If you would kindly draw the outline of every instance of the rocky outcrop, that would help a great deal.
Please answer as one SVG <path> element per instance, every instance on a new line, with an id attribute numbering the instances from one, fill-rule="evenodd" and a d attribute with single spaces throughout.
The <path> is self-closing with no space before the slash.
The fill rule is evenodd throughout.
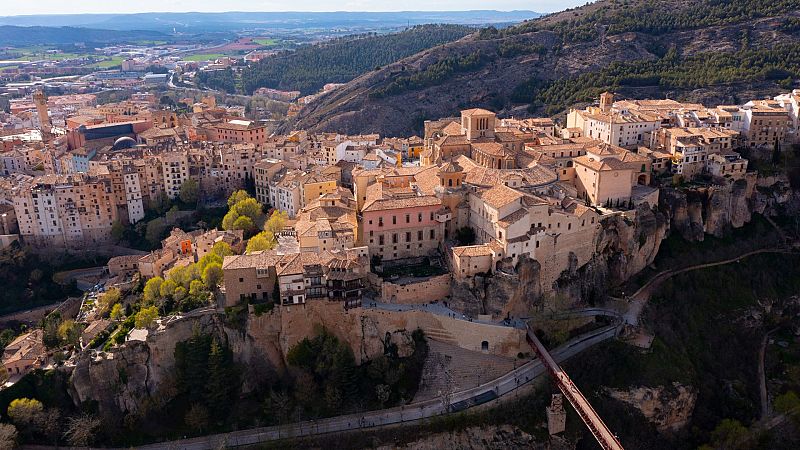
<path id="1" fill-rule="evenodd" d="M 516 266 L 510 266 L 510 259 L 502 260 L 500 270 L 489 276 L 475 276 L 468 283 L 454 282 L 451 295 L 450 306 L 454 309 L 472 316 L 480 314 L 489 314 L 494 317 L 525 316 L 541 301 L 543 293 L 541 282 L 541 266 L 539 262 L 525 255 L 521 255 Z"/>
<path id="2" fill-rule="evenodd" d="M 788 179 L 784 176 L 774 176 L 758 179 L 755 173 L 750 173 L 745 179 L 707 186 L 690 188 L 662 188 L 660 194 L 660 209 L 669 217 L 671 228 L 688 241 L 702 241 L 707 234 L 717 237 L 724 237 L 731 229 L 741 227 L 751 221 L 754 213 L 770 216 L 795 214 L 800 211 L 800 199 L 790 187 Z"/>
<path id="3" fill-rule="evenodd" d="M 570 264 L 555 283 L 555 293 L 567 299 L 570 304 L 580 303 L 597 304 L 604 300 L 609 288 L 623 283 L 652 263 L 668 230 L 668 222 L 666 216 L 644 203 L 637 207 L 633 220 L 626 215 L 616 215 L 608 217 L 602 221 L 600 231 L 596 238 L 594 256 L 585 264 L 579 267 L 575 257 L 570 257 Z"/>
<path id="4" fill-rule="evenodd" d="M 400 449 L 419 450 L 435 450 L 447 448 L 456 450 L 489 449 L 534 449 L 557 448 L 543 443 L 537 443 L 532 436 L 516 427 L 508 425 L 501 426 L 471 427 L 455 432 L 433 434 L 401 446 L 393 445 L 387 445 L 376 448 L 380 450 Z"/>
<path id="5" fill-rule="evenodd" d="M 635 407 L 661 432 L 672 431 L 678 431 L 686 425 L 694 410 L 697 400 L 698 390 L 691 386 L 684 386 L 678 383 L 674 383 L 670 386 L 648 387 L 639 387 L 624 391 L 610 388 L 606 390 L 611 397 Z"/>
<path id="6" fill-rule="evenodd" d="M 71 396 L 78 405 L 88 401 L 96 401 L 101 412 L 115 412 L 134 415 L 141 413 L 143 408 L 159 406 L 164 401 L 174 395 L 174 352 L 176 344 L 189 338 L 196 332 L 211 334 L 234 348 L 239 347 L 237 333 L 230 334 L 233 339 L 229 339 L 219 315 L 211 313 L 176 321 L 151 332 L 146 341 L 129 341 L 119 348 L 109 352 L 84 352 L 78 358 L 70 379 Z"/>
<path id="7" fill-rule="evenodd" d="M 256 388 L 267 377 L 285 373 L 285 356 L 290 349 L 303 339 L 317 335 L 321 326 L 351 347 L 358 364 L 384 354 L 390 347 L 401 357 L 410 356 L 416 347 L 411 334 L 420 328 L 431 336 L 472 351 L 480 351 L 484 341 L 490 342 L 489 352 L 507 357 L 515 355 L 525 346 L 524 333 L 517 329 L 484 325 L 418 311 L 392 311 L 376 309 L 346 309 L 338 302 L 317 301 L 302 305 L 278 308 L 258 316 L 249 313 L 246 323 L 236 327 L 230 327 L 222 313 L 212 309 L 191 313 L 184 317 L 168 319 L 143 340 L 132 340 L 109 352 L 84 352 L 77 360 L 70 379 L 70 394 L 77 405 L 95 400 L 101 412 L 119 416 L 143 414 L 149 408 L 160 408 L 175 395 L 175 364 L 174 353 L 177 343 L 187 340 L 195 333 L 211 334 L 231 349 L 235 360 L 243 369 L 242 391 L 246 393 Z"/>

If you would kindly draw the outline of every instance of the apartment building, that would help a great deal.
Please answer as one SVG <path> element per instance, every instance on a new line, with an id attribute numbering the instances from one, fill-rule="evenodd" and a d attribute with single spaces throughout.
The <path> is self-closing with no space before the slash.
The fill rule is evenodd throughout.
<path id="1" fill-rule="evenodd" d="M 262 144 L 266 143 L 269 135 L 265 126 L 259 125 L 255 122 L 249 120 L 239 119 L 233 119 L 211 125 L 211 140 L 216 142 L 237 143 Z"/>
<path id="2" fill-rule="evenodd" d="M 164 191 L 169 199 L 174 199 L 179 196 L 181 187 L 185 181 L 189 179 L 189 162 L 187 153 L 180 151 L 165 153 L 160 156 L 163 174 L 164 187 Z"/>
<path id="3" fill-rule="evenodd" d="M 117 208 L 113 198 L 111 182 L 108 178 L 92 177 L 82 174 L 48 175 L 35 178 L 30 182 L 15 187 L 14 207 L 21 235 L 26 243 L 36 246 L 78 247 L 109 242 L 114 221 L 118 220 Z"/>
<path id="4" fill-rule="evenodd" d="M 791 123 L 789 112 L 785 109 L 777 102 L 770 100 L 756 100 L 749 102 L 742 106 L 745 114 L 745 120 L 742 132 L 744 136 L 746 146 L 756 148 L 772 148 L 776 143 L 783 144 L 786 138 Z"/>
<path id="5" fill-rule="evenodd" d="M 798 129 L 798 125 L 800 125 L 800 89 L 795 89 L 790 92 L 779 95 L 773 98 L 777 103 L 786 110 L 789 116 L 790 124 L 790 131 L 796 134 Z"/>
<path id="6" fill-rule="evenodd" d="M 226 256 L 223 262 L 225 305 L 231 306 L 249 299 L 255 301 L 272 301 L 277 303 L 278 299 L 274 298 L 275 289 L 277 281 L 276 266 L 281 257 L 274 251 L 263 251 L 240 255 Z"/>
<path id="7" fill-rule="evenodd" d="M 259 202 L 266 205 L 271 204 L 270 191 L 270 181 L 281 171 L 286 169 L 285 165 L 282 161 L 275 159 L 263 159 L 253 164 L 253 176 L 256 198 Z"/>
<path id="8" fill-rule="evenodd" d="M 581 130 L 582 136 L 599 140 L 605 143 L 626 148 L 635 148 L 647 142 L 651 133 L 661 127 L 664 121 L 661 115 L 651 112 L 613 107 L 613 94 L 603 92 L 599 107 L 591 106 L 584 110 L 570 110 L 567 116 L 567 128 L 576 128 Z"/>

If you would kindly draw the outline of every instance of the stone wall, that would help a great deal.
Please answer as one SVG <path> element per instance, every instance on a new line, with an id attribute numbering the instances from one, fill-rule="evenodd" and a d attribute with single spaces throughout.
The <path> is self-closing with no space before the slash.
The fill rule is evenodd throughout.
<path id="1" fill-rule="evenodd" d="M 416 281 L 400 284 L 395 284 L 388 281 L 384 281 L 381 286 L 381 300 L 386 303 L 411 304 L 423 304 L 444 299 L 445 297 L 449 297 L 451 293 L 451 284 L 452 276 L 448 274 L 428 278 L 420 281 Z"/>

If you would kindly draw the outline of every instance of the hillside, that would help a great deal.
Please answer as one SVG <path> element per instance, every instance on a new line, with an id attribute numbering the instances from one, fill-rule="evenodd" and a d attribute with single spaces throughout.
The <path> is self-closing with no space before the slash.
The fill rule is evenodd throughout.
<path id="1" fill-rule="evenodd" d="M 304 95 L 312 94 L 320 89 L 327 83 L 343 83 L 377 67 L 389 64 L 423 50 L 456 40 L 470 34 L 475 29 L 459 25 L 419 25 L 398 33 L 377 35 L 373 34 L 341 38 L 320 44 L 303 46 L 294 51 L 288 51 L 264 59 L 242 71 L 242 82 L 244 91 L 250 93 L 261 87 L 266 87 L 284 90 L 298 90 Z M 229 72 L 201 73 L 200 82 L 210 87 L 230 91 L 234 88 L 233 73 Z"/>
<path id="2" fill-rule="evenodd" d="M 715 0 L 685 0 L 676 3 L 664 0 L 606 0 L 536 19 L 502 30 L 487 28 L 455 42 L 429 49 L 356 79 L 305 108 L 285 129 L 296 128 L 354 133 L 377 132 L 388 135 L 418 134 L 425 119 L 454 115 L 463 107 L 487 107 L 508 115 L 556 115 L 575 103 L 590 101 L 607 88 L 626 96 L 661 98 L 665 96 L 710 103 L 733 102 L 789 89 L 800 72 L 800 0 L 779 0 L 774 2 Z"/>
<path id="3" fill-rule="evenodd" d="M 134 42 L 140 40 L 161 40 L 169 38 L 168 35 L 155 31 L 122 31 L 98 29 L 69 27 L 51 27 L 39 26 L 25 27 L 6 25 L 0 25 L 0 45 L 17 46 L 49 44 L 74 44 L 79 42 L 86 43 L 107 44 L 129 42 Z"/>

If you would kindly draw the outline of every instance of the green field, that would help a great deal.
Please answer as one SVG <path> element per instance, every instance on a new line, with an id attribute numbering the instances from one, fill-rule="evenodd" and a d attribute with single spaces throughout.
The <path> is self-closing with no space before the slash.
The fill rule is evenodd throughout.
<path id="1" fill-rule="evenodd" d="M 260 45 L 265 46 L 273 46 L 278 45 L 278 40 L 277 40 L 273 38 L 256 38 L 258 39 L 253 39 L 253 42 Z"/>
<path id="2" fill-rule="evenodd" d="M 211 60 L 213 60 L 227 56 L 227 55 L 216 53 L 211 54 L 196 54 L 183 57 L 182 59 L 186 61 L 201 62 Z"/>
<path id="3" fill-rule="evenodd" d="M 120 57 L 113 57 L 111 60 L 101 61 L 93 64 L 88 67 L 93 67 L 105 69 L 121 65 L 124 59 Z"/>

